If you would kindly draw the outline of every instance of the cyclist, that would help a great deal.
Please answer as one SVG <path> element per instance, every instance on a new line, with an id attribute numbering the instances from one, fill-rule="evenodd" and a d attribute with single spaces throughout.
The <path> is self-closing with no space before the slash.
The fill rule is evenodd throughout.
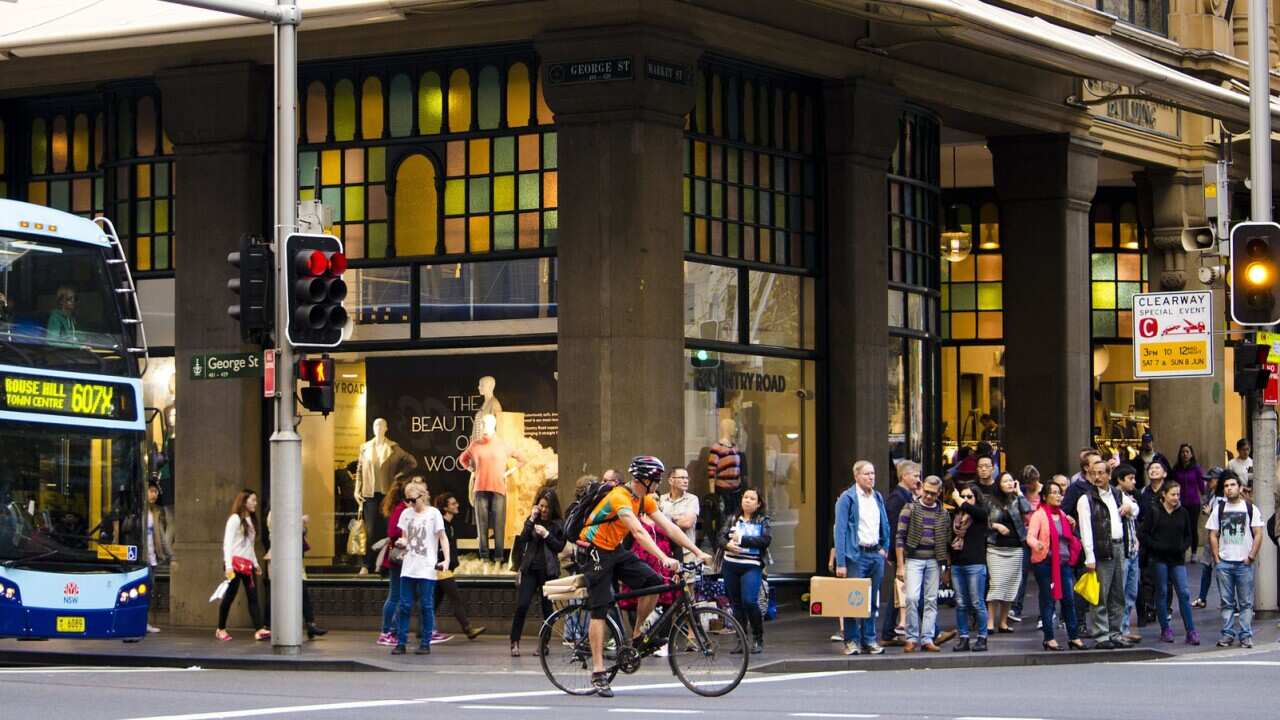
<path id="1" fill-rule="evenodd" d="M 600 697 L 613 697 L 603 658 L 603 647 L 606 630 L 606 618 L 615 598 L 614 587 L 616 582 L 622 582 L 633 591 L 659 586 L 663 581 L 656 572 L 622 545 L 628 534 L 667 568 L 678 571 L 681 563 L 663 553 L 639 521 L 639 514 L 645 515 L 667 534 L 670 539 L 705 562 L 711 560 L 680 529 L 660 512 L 653 494 L 665 471 L 662 461 L 652 456 L 637 456 L 630 462 L 629 473 L 633 479 L 629 485 L 616 487 L 593 509 L 576 541 L 579 567 L 583 570 L 587 584 L 590 613 L 589 638 L 593 662 L 592 684 Z M 658 595 L 645 595 L 638 598 L 634 638 L 643 620 L 655 609 Z"/>

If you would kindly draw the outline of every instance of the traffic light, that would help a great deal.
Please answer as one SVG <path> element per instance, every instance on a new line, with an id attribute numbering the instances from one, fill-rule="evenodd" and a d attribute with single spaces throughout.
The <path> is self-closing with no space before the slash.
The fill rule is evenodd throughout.
<path id="1" fill-rule="evenodd" d="M 287 337 L 292 346 L 335 348 L 341 341 L 348 314 L 342 304 L 348 290 L 342 276 L 347 266 L 340 239 L 330 235 L 292 234 L 286 240 L 286 250 L 289 299 Z"/>
<path id="2" fill-rule="evenodd" d="M 1270 377 L 1270 370 L 1264 366 L 1271 350 L 1270 345 L 1250 343 L 1246 342 L 1236 345 L 1234 349 L 1234 388 L 1237 393 L 1244 394 L 1264 390 Z"/>
<path id="3" fill-rule="evenodd" d="M 237 271 L 236 275 L 227 281 L 227 288 L 238 296 L 239 302 L 228 306 L 227 314 L 240 323 L 242 339 L 246 342 L 264 345 L 273 327 L 274 313 L 273 276 L 274 260 L 272 250 L 257 237 L 246 234 L 241 237 L 239 251 L 228 254 L 228 263 Z"/>
<path id="4" fill-rule="evenodd" d="M 335 400 L 333 380 L 334 362 L 327 354 L 318 359 L 300 358 L 297 364 L 297 378 L 309 384 L 300 390 L 301 403 L 306 409 L 326 415 L 333 411 Z"/>
<path id="5" fill-rule="evenodd" d="M 692 367 L 696 369 L 707 369 L 719 367 L 720 363 L 719 354 L 714 352 L 703 349 L 696 349 L 691 352 L 690 361 Z"/>
<path id="6" fill-rule="evenodd" d="M 1231 317 L 1237 324 L 1248 326 L 1273 325 L 1280 321 L 1280 226 L 1271 222 L 1248 222 L 1238 224 L 1232 229 L 1230 246 L 1231 270 Z"/>

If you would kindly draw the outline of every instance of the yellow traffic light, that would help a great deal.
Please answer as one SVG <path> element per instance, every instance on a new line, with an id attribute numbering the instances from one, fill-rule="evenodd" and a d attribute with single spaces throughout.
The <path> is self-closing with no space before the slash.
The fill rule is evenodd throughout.
<path id="1" fill-rule="evenodd" d="M 1253 262 L 1248 264 L 1245 271 L 1245 276 L 1248 283 L 1253 286 L 1261 286 L 1266 285 L 1272 280 L 1273 274 L 1272 269 L 1268 263 L 1260 262 Z"/>

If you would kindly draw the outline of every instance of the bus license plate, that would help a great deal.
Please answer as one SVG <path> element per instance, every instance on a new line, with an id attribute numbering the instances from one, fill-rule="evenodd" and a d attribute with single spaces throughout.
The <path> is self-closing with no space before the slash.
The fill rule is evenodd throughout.
<path id="1" fill-rule="evenodd" d="M 85 618 L 78 616 L 60 616 L 56 618 L 56 631 L 60 633 L 85 633 Z"/>

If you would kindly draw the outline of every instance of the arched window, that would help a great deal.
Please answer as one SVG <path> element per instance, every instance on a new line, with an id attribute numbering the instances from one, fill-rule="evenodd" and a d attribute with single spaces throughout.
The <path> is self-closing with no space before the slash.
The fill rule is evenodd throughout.
<path id="1" fill-rule="evenodd" d="M 422 75 L 419 87 L 419 132 L 428 135 L 437 134 L 442 130 L 443 114 L 443 97 L 441 79 L 439 74 L 435 72 L 427 72 Z"/>
<path id="2" fill-rule="evenodd" d="M 384 114 L 382 84 L 378 77 L 367 77 L 362 84 L 361 117 L 361 138 L 366 139 L 378 139 L 382 137 L 384 128 Z"/>
<path id="3" fill-rule="evenodd" d="M 328 138 L 328 118 L 327 95 L 326 87 L 322 82 L 314 81 L 309 84 L 307 92 L 306 107 L 306 141 L 312 143 L 322 143 Z"/>
<path id="4" fill-rule="evenodd" d="M 477 120 L 478 128 L 484 130 L 498 129 L 501 118 L 501 89 L 498 70 L 494 65 L 486 65 L 481 70 L 478 78 L 477 101 Z"/>
<path id="5" fill-rule="evenodd" d="M 356 114 L 353 82 L 345 78 L 337 82 L 334 89 L 334 139 L 339 142 L 353 140 L 355 136 L 355 120 Z"/>
<path id="6" fill-rule="evenodd" d="M 412 83 L 408 75 L 402 73 L 394 76 L 390 84 L 389 105 L 390 109 L 389 124 L 390 134 L 394 137 L 406 137 L 412 133 L 413 113 L 412 103 L 413 99 Z"/>
<path id="7" fill-rule="evenodd" d="M 530 120 L 530 83 L 528 67 L 523 63 L 518 62 L 511 65 L 508 70 L 507 87 L 507 126 L 511 128 L 524 127 L 528 125 Z"/>
<path id="8" fill-rule="evenodd" d="M 450 132 L 465 132 L 471 130 L 471 88 L 470 75 L 467 70 L 459 68 L 453 71 L 449 78 L 448 101 L 448 125 Z"/>
<path id="9" fill-rule="evenodd" d="M 424 155 L 414 154 L 402 161 L 396 173 L 394 210 L 395 234 L 395 251 L 398 256 L 429 255 L 436 254 L 438 239 L 438 203 L 436 185 L 436 170 L 431 161 Z"/>

